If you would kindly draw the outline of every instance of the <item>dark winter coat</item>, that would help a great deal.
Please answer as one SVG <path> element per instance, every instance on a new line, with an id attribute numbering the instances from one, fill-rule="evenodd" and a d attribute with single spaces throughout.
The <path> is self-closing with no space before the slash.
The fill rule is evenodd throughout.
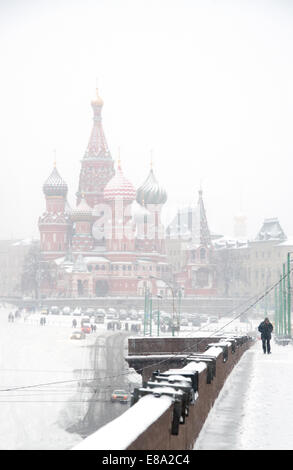
<path id="1" fill-rule="evenodd" d="M 271 338 L 271 334 L 273 330 L 273 325 L 269 322 L 267 323 L 264 321 L 260 323 L 260 324 L 258 327 L 258 331 L 261 332 L 261 339 L 266 339 L 270 340 Z"/>

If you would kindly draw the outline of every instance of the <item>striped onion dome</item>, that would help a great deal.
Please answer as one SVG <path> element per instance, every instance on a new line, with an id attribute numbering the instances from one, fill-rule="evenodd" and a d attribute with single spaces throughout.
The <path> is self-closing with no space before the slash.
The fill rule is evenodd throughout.
<path id="1" fill-rule="evenodd" d="M 114 176 L 107 184 L 104 189 L 104 199 L 107 200 L 123 199 L 124 200 L 133 201 L 136 196 L 136 191 L 133 185 L 127 180 L 122 171 L 120 164 L 118 164 L 117 170 Z"/>
<path id="2" fill-rule="evenodd" d="M 76 208 L 71 210 L 70 214 L 70 218 L 74 221 L 91 220 L 93 217 L 93 212 L 92 208 L 88 205 L 84 196 L 83 195 L 80 202 L 76 207 Z"/>
<path id="3" fill-rule="evenodd" d="M 136 200 L 139 204 L 143 205 L 152 204 L 164 204 L 167 200 L 167 194 L 164 188 L 161 187 L 158 182 L 154 175 L 153 169 L 151 169 L 149 174 L 147 178 L 143 184 L 139 187 L 136 193 Z"/>
<path id="4" fill-rule="evenodd" d="M 68 189 L 68 187 L 66 183 L 62 178 L 58 172 L 55 166 L 54 165 L 53 171 L 45 182 L 43 186 L 43 191 L 46 196 L 66 196 Z"/>

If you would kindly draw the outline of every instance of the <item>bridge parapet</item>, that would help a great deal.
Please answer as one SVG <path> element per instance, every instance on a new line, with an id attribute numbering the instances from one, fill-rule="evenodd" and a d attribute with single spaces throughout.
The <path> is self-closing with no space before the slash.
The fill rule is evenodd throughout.
<path id="1" fill-rule="evenodd" d="M 126 412 L 91 435 L 74 448 L 78 450 L 87 449 L 146 450 L 188 450 L 193 449 L 194 443 L 205 421 L 208 414 L 223 386 L 228 376 L 243 354 L 253 343 L 253 339 L 245 335 L 235 336 L 229 338 L 223 337 L 212 338 L 213 342 L 206 344 L 204 351 L 185 354 L 173 353 L 173 360 L 171 354 L 142 354 L 130 355 L 126 358 L 130 365 L 137 361 L 138 369 L 145 380 L 142 387 L 135 389 L 132 399 L 132 405 Z M 180 346 L 179 338 L 174 338 L 173 351 Z M 143 345 L 142 350 L 147 346 Z M 170 368 L 171 363 L 174 367 Z"/>

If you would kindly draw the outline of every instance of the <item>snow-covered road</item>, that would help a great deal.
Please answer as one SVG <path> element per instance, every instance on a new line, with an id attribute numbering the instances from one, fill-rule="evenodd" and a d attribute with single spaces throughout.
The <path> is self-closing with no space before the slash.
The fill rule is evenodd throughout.
<path id="1" fill-rule="evenodd" d="M 52 315 L 48 316 L 46 326 L 40 326 L 40 315 L 23 316 L 13 323 L 8 323 L 7 316 L 10 309 L 0 308 L 0 449 L 69 449 L 83 439 L 79 435 L 66 431 L 84 417 L 88 409 L 88 400 L 92 395 L 93 391 L 85 385 L 94 377 L 93 356 L 95 348 L 91 347 L 99 336 L 106 337 L 114 333 L 107 331 L 104 325 L 99 325 L 96 333 L 88 335 L 84 341 L 70 340 L 72 329 L 72 317 L 58 316 Z"/>
<path id="2" fill-rule="evenodd" d="M 195 450 L 284 450 L 293 449 L 293 348 L 292 344 L 285 346 L 280 346 L 272 341 L 272 355 L 263 355 L 260 340 L 253 347 L 247 351 L 230 375 L 213 407 L 197 440 L 194 447 Z"/>

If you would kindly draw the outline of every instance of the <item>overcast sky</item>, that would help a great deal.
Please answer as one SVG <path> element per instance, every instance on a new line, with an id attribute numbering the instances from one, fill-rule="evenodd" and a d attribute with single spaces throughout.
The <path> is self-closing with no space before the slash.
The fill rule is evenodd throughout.
<path id="1" fill-rule="evenodd" d="M 96 82 L 104 102 L 103 126 L 112 156 L 116 161 L 120 147 L 123 171 L 137 188 L 146 178 L 150 167 L 150 153 L 152 148 L 155 174 L 169 194 L 164 216 L 170 219 L 180 206 L 196 204 L 201 184 L 210 228 L 214 232 L 233 236 L 233 217 L 241 211 L 247 216 L 248 237 L 255 237 L 265 217 L 278 217 L 286 235 L 293 235 L 292 207 L 293 203 L 293 2 L 282 0 L 67 0 L 0 0 L 0 153 L 1 157 L 0 188 L 1 238 L 38 236 L 37 220 L 46 207 L 41 187 L 53 168 L 55 148 L 57 156 L 57 168 L 69 186 L 69 202 L 74 206 L 81 161 L 87 146 L 92 124 L 90 101 L 95 94 Z"/>

